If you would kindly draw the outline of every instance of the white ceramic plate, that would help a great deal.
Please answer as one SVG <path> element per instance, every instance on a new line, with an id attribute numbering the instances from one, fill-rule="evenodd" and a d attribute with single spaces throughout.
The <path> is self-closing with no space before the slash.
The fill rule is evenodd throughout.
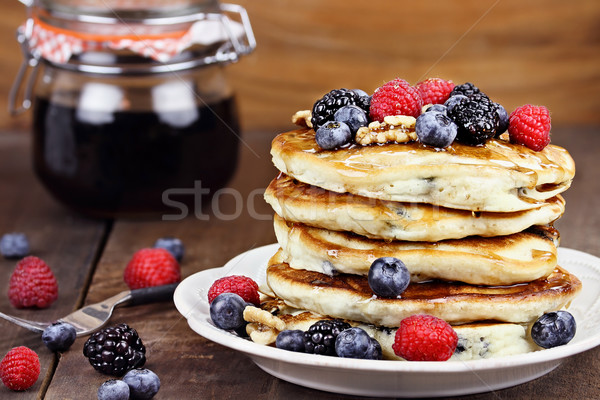
<path id="1" fill-rule="evenodd" d="M 368 360 L 348 359 L 292 352 L 257 344 L 215 327 L 210 319 L 207 292 L 214 280 L 227 275 L 238 274 L 250 276 L 261 285 L 265 283 L 265 269 L 269 258 L 276 252 L 278 245 L 273 244 L 248 251 L 235 257 L 223 267 L 202 271 L 187 278 L 177 288 L 174 295 L 174 301 L 178 310 L 187 320 L 190 327 L 203 337 L 246 354 L 261 368 L 271 375 L 296 384 L 326 391 L 346 394 L 372 396 L 407 397 L 453 396 L 492 391 L 520 384 L 542 376 L 556 368 L 565 358 L 600 345 L 600 258 L 576 250 L 559 248 L 559 264 L 579 277 L 583 283 L 583 291 L 572 303 L 569 310 L 576 318 L 578 326 L 576 336 L 568 345 L 526 354 L 485 360 L 441 362 L 407 362 L 383 360 Z"/>

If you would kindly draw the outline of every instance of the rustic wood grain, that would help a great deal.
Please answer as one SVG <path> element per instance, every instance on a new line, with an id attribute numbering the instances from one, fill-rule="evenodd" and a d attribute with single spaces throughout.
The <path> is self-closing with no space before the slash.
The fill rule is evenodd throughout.
<path id="1" fill-rule="evenodd" d="M 600 2 L 589 0 L 566 2 L 559 0 L 537 0 L 524 2 L 519 0 L 465 0 L 458 2 L 417 2 L 406 0 L 347 1 L 341 0 L 320 1 L 240 0 L 240 4 L 248 10 L 258 43 L 255 53 L 228 67 L 231 83 L 238 93 L 243 127 L 248 131 L 273 131 L 287 125 L 290 117 L 296 110 L 309 108 L 313 102 L 331 89 L 343 87 L 358 87 L 370 92 L 387 80 L 400 77 L 412 83 L 430 76 L 439 76 L 461 83 L 472 80 L 495 100 L 502 102 L 509 111 L 525 103 L 542 104 L 551 109 L 554 124 L 600 123 L 600 99 L 597 95 L 600 89 Z M 16 0 L 0 1 L 0 39 L 3 51 L 0 60 L 0 109 L 6 111 L 6 95 L 20 63 L 21 53 L 14 39 L 14 31 L 25 17 L 24 7 Z M 27 126 L 30 115 L 12 118 L 5 112 L 0 112 L 0 127 L 15 129 Z"/>
<path id="2" fill-rule="evenodd" d="M 18 310 L 10 305 L 7 295 L 9 278 L 13 271 L 17 261 L 0 257 L 0 311 L 23 318 L 42 321 L 53 321 L 78 308 L 82 303 L 88 279 L 105 232 L 106 224 L 102 221 L 94 221 L 71 214 L 50 198 L 32 174 L 29 159 L 29 142 L 27 136 L 2 132 L 0 139 L 0 234 L 16 231 L 23 232 L 28 236 L 31 246 L 31 254 L 39 257 L 46 261 L 53 271 L 59 284 L 59 298 L 49 309 Z M 37 391 L 43 392 L 52 376 L 56 361 L 55 355 L 44 346 L 41 340 L 41 335 L 31 332 L 0 319 L 0 358 L 13 347 L 25 345 L 38 353 L 42 368 L 39 380 L 27 393 L 14 395 L 21 399 L 37 398 Z M 4 385 L 0 385 L 0 398 L 10 398 L 13 394 Z"/>

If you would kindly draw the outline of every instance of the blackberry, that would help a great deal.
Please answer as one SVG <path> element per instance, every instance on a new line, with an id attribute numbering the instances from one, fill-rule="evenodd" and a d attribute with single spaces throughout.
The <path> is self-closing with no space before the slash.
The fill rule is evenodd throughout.
<path id="1" fill-rule="evenodd" d="M 146 361 L 145 353 L 146 349 L 138 335 L 137 331 L 126 324 L 121 324 L 103 329 L 91 335 L 86 342 L 83 349 L 83 353 L 88 359 L 91 365 L 97 370 L 105 374 L 116 376 L 120 376 L 132 369 L 143 366 Z"/>
<path id="2" fill-rule="evenodd" d="M 458 85 L 454 87 L 450 94 L 450 98 L 451 97 L 455 95 L 460 94 L 470 97 L 476 94 L 483 94 L 478 87 L 477 87 L 473 84 L 469 82 L 468 82 L 461 85 Z"/>
<path id="3" fill-rule="evenodd" d="M 336 111 L 342 107 L 348 105 L 357 105 L 368 113 L 368 108 L 365 110 L 368 102 L 355 92 L 354 91 L 342 88 L 333 90 L 324 95 L 324 96 L 313 104 L 311 122 L 315 131 L 325 123 L 333 119 L 333 116 Z"/>
<path id="4" fill-rule="evenodd" d="M 310 326 L 308 330 L 304 333 L 305 347 L 305 351 L 306 353 L 336 356 L 335 345 L 337 336 L 343 331 L 351 327 L 349 324 L 343 321 L 335 319 L 336 320 L 321 320 Z"/>
<path id="5" fill-rule="evenodd" d="M 489 139 L 495 136 L 498 130 L 500 122 L 500 118 L 497 109 L 497 104 L 493 102 L 484 94 L 474 94 L 470 98 L 464 99 L 448 110 L 448 116 L 458 125 L 458 130 L 456 140 L 471 145 L 483 144 Z"/>

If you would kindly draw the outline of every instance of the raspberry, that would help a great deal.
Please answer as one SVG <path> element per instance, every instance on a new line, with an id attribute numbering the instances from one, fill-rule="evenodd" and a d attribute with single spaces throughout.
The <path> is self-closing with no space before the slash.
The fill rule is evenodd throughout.
<path id="1" fill-rule="evenodd" d="M 396 332 L 395 341 L 392 347 L 395 354 L 409 361 L 446 361 L 453 355 L 458 343 L 458 338 L 456 333 L 450 325 L 442 319 L 429 315 L 421 314 L 417 314 L 406 318 L 401 321 L 400 326 Z"/>
<path id="2" fill-rule="evenodd" d="M 232 275 L 230 276 L 224 277 L 217 280 L 212 284 L 208 292 L 208 300 L 210 304 L 219 294 L 226 293 L 234 293 L 239 295 L 244 301 L 259 306 L 260 302 L 258 290 L 258 285 L 255 281 L 248 277 L 240 275 Z"/>
<path id="3" fill-rule="evenodd" d="M 34 256 L 28 256 L 18 262 L 14 271 L 10 278 L 8 296 L 11 304 L 17 308 L 27 308 L 31 307 L 46 308 L 50 306 L 58 297 L 58 284 L 52 272 L 47 264 L 39 258 Z"/>
<path id="4" fill-rule="evenodd" d="M 136 289 L 175 283 L 180 281 L 181 276 L 179 264 L 170 252 L 162 248 L 147 248 L 137 251 L 127 265 L 124 272 L 124 280 L 130 289 Z"/>
<path id="5" fill-rule="evenodd" d="M 510 114 L 508 131 L 511 142 L 521 144 L 535 151 L 542 151 L 550 142 L 550 138 L 551 120 L 548 109 L 544 106 L 524 105 L 516 109 Z"/>
<path id="6" fill-rule="evenodd" d="M 385 116 L 396 115 L 404 115 L 416 117 L 420 115 L 423 103 L 419 91 L 404 80 L 397 78 L 379 87 L 373 94 L 370 107 L 370 116 L 372 120 L 382 122 Z"/>
<path id="7" fill-rule="evenodd" d="M 430 78 L 420 82 L 416 86 L 423 101 L 423 105 L 430 104 L 443 104 L 449 97 L 456 84 L 451 81 L 447 81 L 440 78 Z"/>
<path id="8" fill-rule="evenodd" d="M 38 379 L 40 372 L 40 364 L 38 355 L 32 350 L 24 346 L 20 346 L 12 349 L 6 354 L 0 363 L 0 378 L 4 385 L 10 389 L 16 391 L 22 391 L 31 387 Z"/>

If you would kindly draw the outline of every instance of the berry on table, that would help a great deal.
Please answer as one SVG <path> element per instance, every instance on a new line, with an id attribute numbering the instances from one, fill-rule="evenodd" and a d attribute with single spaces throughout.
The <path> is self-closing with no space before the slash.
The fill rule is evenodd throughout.
<path id="1" fill-rule="evenodd" d="M 6 258 L 21 258 L 26 256 L 29 254 L 30 248 L 29 242 L 27 236 L 23 233 L 15 232 L 4 234 L 0 239 L 0 253 Z"/>
<path id="2" fill-rule="evenodd" d="M 221 293 L 210 303 L 210 316 L 212 321 L 218 328 L 226 330 L 234 330 L 242 328 L 246 323 L 243 317 L 243 313 L 247 303 L 238 295 L 234 293 Z"/>
<path id="3" fill-rule="evenodd" d="M 383 122 L 385 116 L 403 115 L 417 117 L 420 115 L 423 104 L 419 91 L 403 79 L 397 78 L 379 87 L 372 96 L 369 112 L 372 120 Z"/>
<path id="4" fill-rule="evenodd" d="M 533 325 L 531 331 L 531 336 L 534 342 L 541 347 L 546 348 L 550 348 L 566 344 L 572 340 L 576 332 L 576 322 L 573 316 L 569 312 L 561 310 L 562 311 L 550 312 L 539 317 Z"/>
<path id="5" fill-rule="evenodd" d="M 365 109 L 363 108 L 369 103 L 362 94 L 357 94 L 355 90 L 350 90 L 342 88 L 330 91 L 314 103 L 311 114 L 311 121 L 313 128 L 315 131 L 324 124 L 329 121 L 331 121 L 335 112 L 342 107 L 348 105 L 357 105 L 362 107 L 367 113 L 369 108 Z"/>
<path id="6" fill-rule="evenodd" d="M 56 322 L 45 328 L 42 334 L 42 341 L 50 350 L 55 352 L 57 351 L 62 352 L 68 350 L 74 342 L 76 338 L 76 329 L 70 324 L 63 322 Z"/>
<path id="7" fill-rule="evenodd" d="M 164 285 L 179 282 L 181 278 L 180 268 L 178 263 L 171 253 L 163 248 L 145 248 L 137 251 L 127 265 L 124 271 L 124 281 L 130 289 L 136 289 Z"/>
<path id="8" fill-rule="evenodd" d="M 126 400 L 130 399 L 130 389 L 128 384 L 122 380 L 111 379 L 106 381 L 98 388 L 97 395 L 98 400 Z"/>
<path id="9" fill-rule="evenodd" d="M 370 287 L 377 296 L 389 298 L 393 298 L 398 296 L 406 290 L 410 282 L 410 273 L 402 261 L 393 257 L 382 257 L 375 260 L 371 265 L 368 274 L 368 282 Z"/>
<path id="10" fill-rule="evenodd" d="M 185 248 L 182 241 L 180 239 L 173 237 L 163 237 L 158 239 L 157 239 L 153 247 L 156 248 L 163 248 L 170 252 L 180 264 L 185 252 Z"/>
<path id="11" fill-rule="evenodd" d="M 322 149 L 331 150 L 345 145 L 350 143 L 352 139 L 352 132 L 350 127 L 345 122 L 329 121 L 318 128 L 315 133 L 315 141 Z"/>
<path id="12" fill-rule="evenodd" d="M 517 108 L 509 115 L 509 123 L 508 130 L 511 143 L 521 144 L 535 151 L 542 151 L 550 142 L 551 119 L 548 109 L 543 106 L 536 106 L 528 104 Z"/>
<path id="13" fill-rule="evenodd" d="M 304 333 L 302 330 L 284 330 L 278 334 L 277 338 L 275 343 L 277 348 L 291 351 L 300 352 L 305 352 Z"/>
<path id="14" fill-rule="evenodd" d="M 433 316 L 424 314 L 416 314 L 402 320 L 395 336 L 395 340 L 392 349 L 396 355 L 410 361 L 446 361 L 453 355 L 458 343 L 458 336 L 451 326 L 443 320 Z"/>
<path id="15" fill-rule="evenodd" d="M 132 399 L 137 399 L 144 400 L 153 398 L 159 391 L 161 384 L 159 377 L 152 371 L 144 368 L 145 369 L 133 369 L 125 374 L 122 379 L 129 387 Z"/>
<path id="16" fill-rule="evenodd" d="M 458 128 L 456 124 L 444 113 L 428 110 L 417 118 L 415 126 L 415 132 L 420 142 L 424 144 L 438 148 L 444 148 L 450 146 L 456 137 Z"/>
<path id="17" fill-rule="evenodd" d="M 10 278 L 8 296 L 11 304 L 17 308 L 28 308 L 32 307 L 43 308 L 49 307 L 58 297 L 58 285 L 55 277 L 50 268 L 44 261 L 37 257 L 33 256 L 27 256 L 18 262 L 15 269 Z"/>
<path id="18" fill-rule="evenodd" d="M 335 349 L 336 353 L 339 357 L 346 358 L 371 359 L 381 359 L 381 347 L 377 341 L 369 336 L 364 330 L 358 327 L 354 327 L 342 331 L 337 337 L 335 343 Z"/>
<path id="19" fill-rule="evenodd" d="M 38 355 L 32 350 L 24 346 L 20 346 L 12 349 L 4 356 L 0 363 L 0 379 L 5 386 L 10 389 L 16 391 L 22 391 L 31 387 L 37 380 L 39 376 L 41 368 Z"/>
<path id="20" fill-rule="evenodd" d="M 338 335 L 343 331 L 351 327 L 349 324 L 343 321 L 334 319 L 335 320 L 322 320 L 318 321 L 309 327 L 309 329 L 304 333 L 305 341 L 305 352 L 307 353 L 334 356 L 336 355 L 335 348 L 335 342 Z"/>
<path id="21" fill-rule="evenodd" d="M 449 97 L 455 85 L 452 81 L 439 78 L 429 78 L 416 84 L 416 87 L 422 99 L 423 105 L 430 104 L 443 104 Z"/>
<path id="22" fill-rule="evenodd" d="M 126 323 L 121 324 L 105 328 L 91 335 L 83 346 L 83 353 L 93 367 L 98 371 L 108 375 L 121 376 L 126 372 L 134 368 L 141 367 L 145 364 L 146 360 L 145 354 L 146 350 L 136 330 L 130 327 Z"/>
<path id="23" fill-rule="evenodd" d="M 216 280 L 209 289 L 208 294 L 208 300 L 210 304 L 219 295 L 223 293 L 234 293 L 240 296 L 246 302 L 251 303 L 257 306 L 260 304 L 260 299 L 258 290 L 259 288 L 257 283 L 252 279 L 246 276 L 240 275 L 231 275 Z"/>
<path id="24" fill-rule="evenodd" d="M 349 105 L 341 108 L 334 113 L 333 121 L 345 123 L 350 129 L 352 135 L 355 135 L 357 130 L 361 127 L 368 125 L 368 119 L 367 115 L 364 110 L 357 106 L 353 105 Z"/>

